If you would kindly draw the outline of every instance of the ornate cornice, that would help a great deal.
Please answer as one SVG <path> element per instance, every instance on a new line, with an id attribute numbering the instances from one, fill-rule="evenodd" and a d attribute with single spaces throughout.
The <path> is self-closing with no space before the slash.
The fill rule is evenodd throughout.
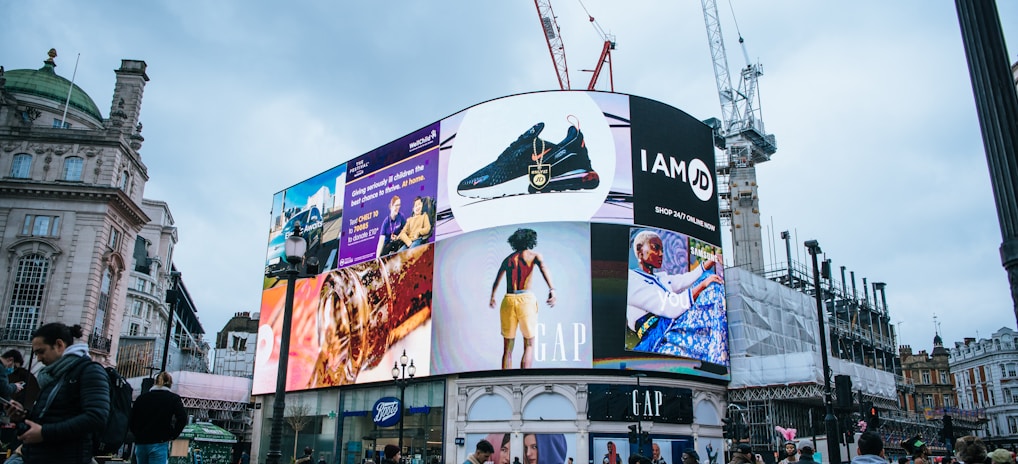
<path id="1" fill-rule="evenodd" d="M 140 228 L 151 221 L 144 211 L 119 188 L 107 186 L 95 186 L 75 184 L 44 183 L 20 181 L 15 181 L 3 178 L 0 182 L 0 197 L 15 198 L 47 199 L 81 201 L 97 203 L 106 203 L 117 209 L 132 226 Z"/>

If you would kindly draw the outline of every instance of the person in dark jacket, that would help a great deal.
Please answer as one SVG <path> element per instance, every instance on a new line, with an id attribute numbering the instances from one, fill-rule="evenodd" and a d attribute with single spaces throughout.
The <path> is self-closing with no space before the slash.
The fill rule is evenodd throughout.
<path id="1" fill-rule="evenodd" d="M 110 411 L 110 385 L 104 367 L 91 361 L 86 344 L 73 342 L 84 334 L 80 325 L 69 327 L 61 323 L 50 323 L 42 326 L 32 334 L 32 351 L 44 367 L 38 372 L 38 380 L 41 390 L 39 399 L 28 413 L 15 401 L 4 408 L 16 423 L 23 420 L 27 428 L 17 436 L 23 443 L 22 452 L 25 464 L 89 464 L 93 456 L 93 435 L 104 428 Z"/>
<path id="2" fill-rule="evenodd" d="M 23 367 L 24 363 L 24 358 L 21 352 L 15 349 L 11 349 L 0 356 L 0 360 L 7 370 L 7 375 L 9 383 L 21 388 L 13 394 L 11 398 L 17 401 L 26 409 L 31 409 L 35 400 L 39 393 L 39 388 L 38 383 L 34 375 L 27 369 Z"/>
<path id="3" fill-rule="evenodd" d="M 130 429 L 134 436 L 136 445 L 135 454 L 138 464 L 164 464 L 168 463 L 169 442 L 178 437 L 187 423 L 187 414 L 180 397 L 171 391 L 172 377 L 168 372 L 162 372 L 156 376 L 155 383 L 151 390 L 139 396 L 132 407 L 130 419 Z"/>

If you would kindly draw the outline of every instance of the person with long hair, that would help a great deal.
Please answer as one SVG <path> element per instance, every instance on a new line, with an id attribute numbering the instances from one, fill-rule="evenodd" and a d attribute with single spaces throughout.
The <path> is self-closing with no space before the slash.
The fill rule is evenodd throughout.
<path id="1" fill-rule="evenodd" d="M 134 434 L 136 445 L 134 454 L 138 464 L 166 464 L 168 460 L 170 441 L 178 437 L 187 423 L 187 414 L 180 397 L 171 391 L 173 380 L 168 372 L 160 372 L 155 379 L 155 384 L 151 390 L 140 395 L 132 407 L 130 419 L 130 430 Z"/>
<path id="2" fill-rule="evenodd" d="M 22 453 L 25 464 L 79 463 L 89 463 L 93 457 L 93 434 L 103 431 L 110 411 L 110 385 L 105 369 L 91 360 L 86 343 L 74 341 L 84 335 L 80 325 L 69 326 L 56 322 L 43 325 L 32 334 L 32 352 L 44 366 L 38 373 L 37 379 L 41 389 L 38 400 L 28 412 L 16 400 L 4 408 L 14 422 L 24 422 L 23 431 L 17 436 L 23 443 Z"/>

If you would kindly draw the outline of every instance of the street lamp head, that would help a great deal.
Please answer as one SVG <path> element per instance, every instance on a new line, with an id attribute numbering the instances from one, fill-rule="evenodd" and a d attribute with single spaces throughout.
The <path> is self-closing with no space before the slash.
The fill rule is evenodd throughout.
<path id="1" fill-rule="evenodd" d="M 291 264 L 298 264 L 303 260 L 307 249 L 307 242 L 302 236 L 302 232 L 299 226 L 294 228 L 294 229 L 292 234 L 285 239 L 284 248 L 286 261 Z"/>
<path id="2" fill-rule="evenodd" d="M 817 240 L 809 240 L 804 243 L 808 250 L 811 255 L 817 255 L 823 252 L 822 251 Z"/>
<path id="3" fill-rule="evenodd" d="M 416 367 L 414 365 L 413 360 L 410 360 L 410 363 L 407 370 L 407 373 L 410 378 L 414 377 L 416 371 Z"/>
<path id="4" fill-rule="evenodd" d="M 405 348 L 402 354 L 399 359 L 399 362 L 401 366 L 407 366 L 408 362 L 408 357 L 406 354 Z"/>
<path id="5" fill-rule="evenodd" d="M 399 378 L 400 370 L 398 364 L 394 362 L 394 366 L 391 371 L 393 380 L 397 380 Z"/>

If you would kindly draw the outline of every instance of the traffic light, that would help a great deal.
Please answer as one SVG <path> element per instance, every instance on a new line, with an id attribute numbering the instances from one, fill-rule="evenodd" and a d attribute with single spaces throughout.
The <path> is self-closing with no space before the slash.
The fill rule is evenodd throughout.
<path id="1" fill-rule="evenodd" d="M 734 430 L 733 426 L 732 419 L 728 418 L 723 418 L 723 438 L 728 439 L 734 439 Z"/>
<path id="2" fill-rule="evenodd" d="M 637 444 L 639 437 L 638 426 L 635 424 L 628 426 L 629 431 L 628 436 L 630 444 Z"/>
<path id="3" fill-rule="evenodd" d="M 834 375 L 835 382 L 836 402 L 836 407 L 844 409 L 849 409 L 852 407 L 853 399 L 852 389 L 853 387 L 851 378 L 847 375 Z"/>
<path id="4" fill-rule="evenodd" d="M 872 430 L 874 431 L 879 428 L 880 424 L 879 411 L 873 404 L 872 402 L 867 402 L 863 404 L 864 408 L 864 419 L 867 424 L 867 430 Z"/>

